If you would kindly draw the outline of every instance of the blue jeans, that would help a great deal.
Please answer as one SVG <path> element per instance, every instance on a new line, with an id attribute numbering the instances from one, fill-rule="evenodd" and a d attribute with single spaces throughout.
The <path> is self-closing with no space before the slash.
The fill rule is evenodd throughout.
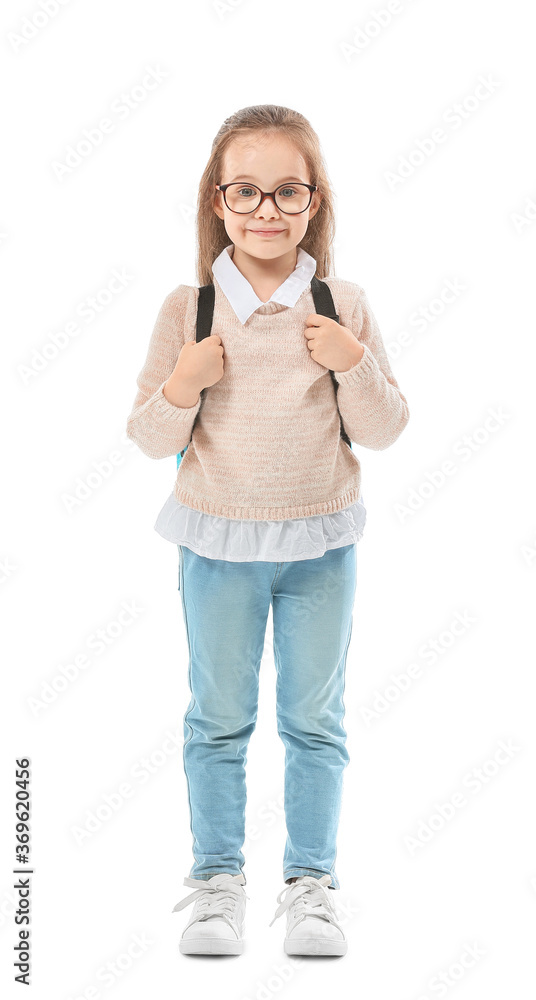
<path id="1" fill-rule="evenodd" d="M 277 731 L 285 747 L 284 804 L 287 836 L 283 860 L 283 877 L 331 874 L 330 888 L 341 888 L 335 871 L 336 843 L 345 768 L 349 761 L 343 724 L 346 657 L 352 630 L 356 575 L 356 543 L 326 551 L 322 557 L 278 563 L 266 561 L 234 562 L 203 557 L 179 544 L 179 583 L 189 651 L 188 681 L 192 696 L 184 717 L 183 763 L 187 781 L 194 860 L 189 877 L 207 879 L 217 873 L 243 874 L 245 859 L 241 849 L 245 840 L 246 779 L 245 770 L 247 746 L 257 721 L 259 678 L 269 607 L 273 605 L 273 636 L 276 677 Z"/>

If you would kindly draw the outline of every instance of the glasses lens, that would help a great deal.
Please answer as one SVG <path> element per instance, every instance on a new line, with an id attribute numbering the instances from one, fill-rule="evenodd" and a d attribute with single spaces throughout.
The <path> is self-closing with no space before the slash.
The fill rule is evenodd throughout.
<path id="1" fill-rule="evenodd" d="M 311 196 L 309 189 L 303 184 L 293 183 L 281 187 L 277 191 L 275 197 L 277 207 L 282 211 L 291 214 L 299 213 L 305 210 L 309 203 Z"/>
<path id="2" fill-rule="evenodd" d="M 225 194 L 228 207 L 233 211 L 240 213 L 249 213 L 256 210 L 259 205 L 261 196 L 258 188 L 252 185 L 243 183 L 233 183 L 227 187 Z M 275 196 L 276 206 L 282 211 L 288 214 L 294 214 L 304 211 L 310 202 L 310 191 L 304 184 L 292 183 L 278 189 Z"/>

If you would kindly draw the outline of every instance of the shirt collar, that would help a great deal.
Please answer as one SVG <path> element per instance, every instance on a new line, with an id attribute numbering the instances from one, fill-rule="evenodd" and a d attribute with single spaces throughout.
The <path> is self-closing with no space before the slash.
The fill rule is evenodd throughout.
<path id="1" fill-rule="evenodd" d="M 234 244 L 229 244 L 213 262 L 212 273 L 241 323 L 244 324 L 257 309 L 264 304 L 254 291 L 250 283 L 234 264 L 231 255 Z M 316 260 L 302 248 L 298 246 L 297 263 L 296 268 L 274 292 L 268 301 L 291 307 L 295 305 L 298 299 L 308 285 L 316 271 Z"/>

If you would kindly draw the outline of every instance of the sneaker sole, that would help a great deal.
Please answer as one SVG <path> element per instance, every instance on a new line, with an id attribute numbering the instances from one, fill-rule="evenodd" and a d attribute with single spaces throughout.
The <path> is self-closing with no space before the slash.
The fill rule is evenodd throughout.
<path id="1" fill-rule="evenodd" d="M 181 954 L 237 955 L 243 953 L 244 947 L 244 943 L 241 939 L 236 941 L 213 938 L 215 939 L 200 938 L 198 939 L 192 938 L 179 941 L 179 950 Z"/>
<path id="2" fill-rule="evenodd" d="M 284 950 L 287 955 L 304 955 L 335 956 L 346 955 L 348 946 L 347 940 L 341 941 L 326 939 L 323 940 L 314 938 L 304 938 L 300 939 L 295 939 L 285 940 L 284 945 Z"/>

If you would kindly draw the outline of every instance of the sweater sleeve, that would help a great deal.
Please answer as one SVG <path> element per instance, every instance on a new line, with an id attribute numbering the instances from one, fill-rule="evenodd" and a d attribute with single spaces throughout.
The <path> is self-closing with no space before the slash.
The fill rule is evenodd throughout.
<path id="1" fill-rule="evenodd" d="M 334 372 L 338 384 L 337 401 L 344 426 L 350 440 L 365 447 L 377 450 L 384 450 L 396 441 L 409 420 L 409 411 L 406 399 L 399 389 L 398 384 L 391 370 L 377 321 L 371 309 L 365 292 L 362 288 L 353 314 L 350 329 L 365 349 L 361 361 L 345 372 Z"/>
<path id="2" fill-rule="evenodd" d="M 172 373 L 185 340 L 195 340 L 195 313 L 197 302 L 196 288 L 180 284 L 164 301 L 158 314 L 150 340 L 146 360 L 137 379 L 138 390 L 126 426 L 127 436 L 134 441 L 146 456 L 157 459 L 175 455 L 187 446 L 190 440 L 193 424 L 201 403 L 201 395 L 194 406 L 187 408 L 176 406 L 166 399 L 163 392 L 164 384 Z M 188 332 L 188 326 L 192 327 L 193 333 Z"/>

